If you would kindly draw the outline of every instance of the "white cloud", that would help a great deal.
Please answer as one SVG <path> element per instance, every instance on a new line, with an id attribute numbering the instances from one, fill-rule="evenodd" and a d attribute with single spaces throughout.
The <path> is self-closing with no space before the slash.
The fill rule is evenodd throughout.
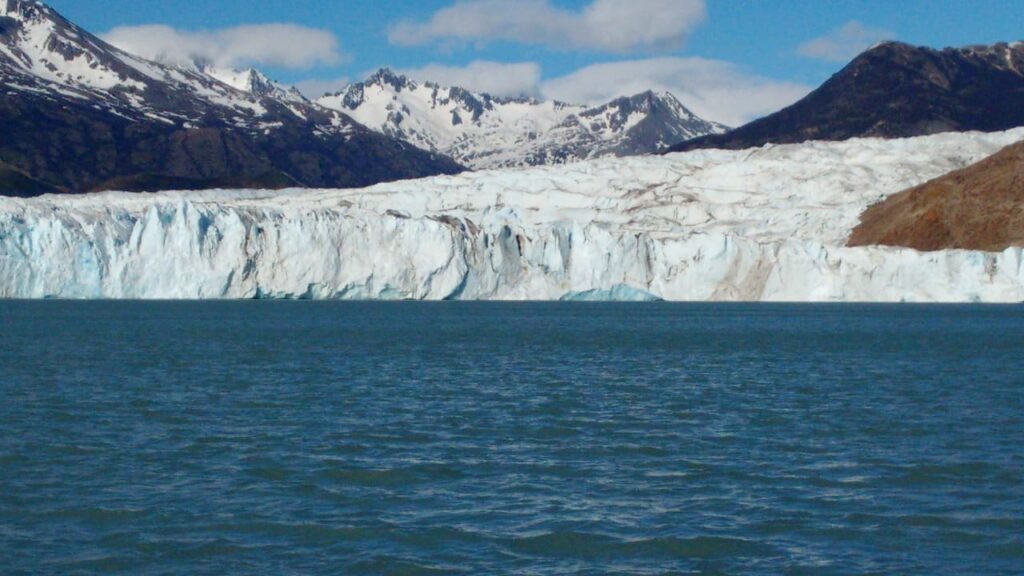
<path id="1" fill-rule="evenodd" d="M 298 82 L 294 85 L 302 94 L 311 99 L 316 99 L 327 94 L 333 94 L 339 92 L 350 83 L 348 76 L 334 79 L 309 79 Z"/>
<path id="2" fill-rule="evenodd" d="M 667 57 L 596 64 L 586 67 L 565 76 L 544 82 L 542 86 L 543 97 L 569 102 L 599 103 L 649 90 L 670 92 L 699 116 L 735 127 L 778 110 L 795 102 L 810 92 L 811 87 L 801 84 L 770 79 L 749 73 L 742 68 L 728 62 L 698 58 Z"/>
<path id="3" fill-rule="evenodd" d="M 798 54 L 805 57 L 830 62 L 847 62 L 871 46 L 881 41 L 895 39 L 895 34 L 889 30 L 867 27 L 857 21 L 851 21 L 825 35 L 811 40 L 799 46 L 797 50 Z"/>
<path id="4" fill-rule="evenodd" d="M 508 64 L 488 61 L 475 61 L 465 67 L 456 67 L 433 64 L 421 68 L 397 70 L 402 74 L 418 80 L 435 82 L 443 86 L 456 86 L 497 96 L 538 96 L 541 82 L 541 68 L 538 64 L 530 62 Z"/>
<path id="5" fill-rule="evenodd" d="M 208 31 L 184 31 L 163 25 L 146 25 L 115 28 L 103 35 L 104 40 L 124 50 L 146 58 L 172 64 L 184 65 L 199 61 L 208 62 L 218 67 L 233 68 L 255 65 L 265 65 L 293 69 L 304 69 L 320 64 L 330 65 L 340 63 L 343 59 L 336 36 L 328 31 L 291 24 L 248 25 Z"/>
<path id="6" fill-rule="evenodd" d="M 614 52 L 679 48 L 693 29 L 705 20 L 707 13 L 705 0 L 594 0 L 580 11 L 571 11 L 552 6 L 548 0 L 462 0 L 440 10 L 425 22 L 404 21 L 389 29 L 389 41 L 401 45 L 422 45 L 437 42 L 468 42 L 481 44 L 496 41 L 506 41 L 560 48 Z"/>

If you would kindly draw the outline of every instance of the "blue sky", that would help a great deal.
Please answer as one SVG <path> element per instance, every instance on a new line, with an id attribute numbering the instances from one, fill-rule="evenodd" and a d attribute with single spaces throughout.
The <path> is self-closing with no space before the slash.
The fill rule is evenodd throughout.
<path id="1" fill-rule="evenodd" d="M 857 50 L 885 38 L 938 47 L 1024 39 L 1024 13 L 1019 0 L 564 0 L 215 0 L 201 5 L 181 0 L 50 0 L 52 5 L 72 20 L 99 34 L 121 26 L 126 47 L 145 53 L 153 33 L 135 26 L 158 23 L 182 33 L 207 32 L 204 42 L 219 42 L 218 33 L 246 24 L 290 24 L 302 26 L 282 35 L 264 36 L 259 29 L 246 29 L 255 44 L 272 42 L 296 51 L 309 50 L 308 58 L 285 62 L 279 57 L 237 47 L 225 64 L 252 64 L 281 81 L 301 84 L 309 93 L 332 88 L 385 64 L 419 77 L 431 72 L 439 81 L 463 81 L 475 89 L 592 100 L 615 95 L 615 83 L 630 91 L 648 78 L 652 88 L 668 89 L 699 111 L 736 123 L 766 112 L 827 79 Z M 728 89 L 741 94 L 731 103 L 720 97 Z M 743 104 L 760 94 L 761 108 Z M 603 11 L 612 15 L 603 19 L 587 15 Z M 333 49 L 324 44 L 331 37 L 336 44 Z M 519 68 L 502 68 L 508 63 L 520 64 Z M 476 61 L 473 74 L 464 70 Z"/>

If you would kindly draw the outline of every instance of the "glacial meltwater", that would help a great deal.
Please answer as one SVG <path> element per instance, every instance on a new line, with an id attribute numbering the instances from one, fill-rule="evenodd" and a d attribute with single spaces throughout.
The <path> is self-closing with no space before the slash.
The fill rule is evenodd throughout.
<path id="1" fill-rule="evenodd" d="M 0 570 L 2 574 L 785 574 L 1019 575 L 1024 572 L 1024 307 L 761 305 L 232 302 L 218 303 L 0 302 Z"/>

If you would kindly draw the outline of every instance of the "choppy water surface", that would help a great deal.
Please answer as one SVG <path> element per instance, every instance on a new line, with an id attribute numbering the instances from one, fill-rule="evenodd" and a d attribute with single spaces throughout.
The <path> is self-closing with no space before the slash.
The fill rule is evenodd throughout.
<path id="1" fill-rule="evenodd" d="M 603 574 L 1024 574 L 1024 307 L 974 307 L 249 303 L 11 303 L 0 303 L 0 569 L 5 574 L 256 574 Z"/>

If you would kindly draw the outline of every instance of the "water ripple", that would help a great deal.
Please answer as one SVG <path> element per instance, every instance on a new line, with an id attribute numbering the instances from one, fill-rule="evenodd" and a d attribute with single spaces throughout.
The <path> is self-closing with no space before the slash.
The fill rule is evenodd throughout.
<path id="1" fill-rule="evenodd" d="M 1024 345 L 1024 309 L 982 307 L 238 303 L 48 303 L 0 303 L 0 546 L 3 574 L 566 574 L 799 574 L 1018 575 L 1024 572 L 1024 385 L 1018 361 Z"/>

